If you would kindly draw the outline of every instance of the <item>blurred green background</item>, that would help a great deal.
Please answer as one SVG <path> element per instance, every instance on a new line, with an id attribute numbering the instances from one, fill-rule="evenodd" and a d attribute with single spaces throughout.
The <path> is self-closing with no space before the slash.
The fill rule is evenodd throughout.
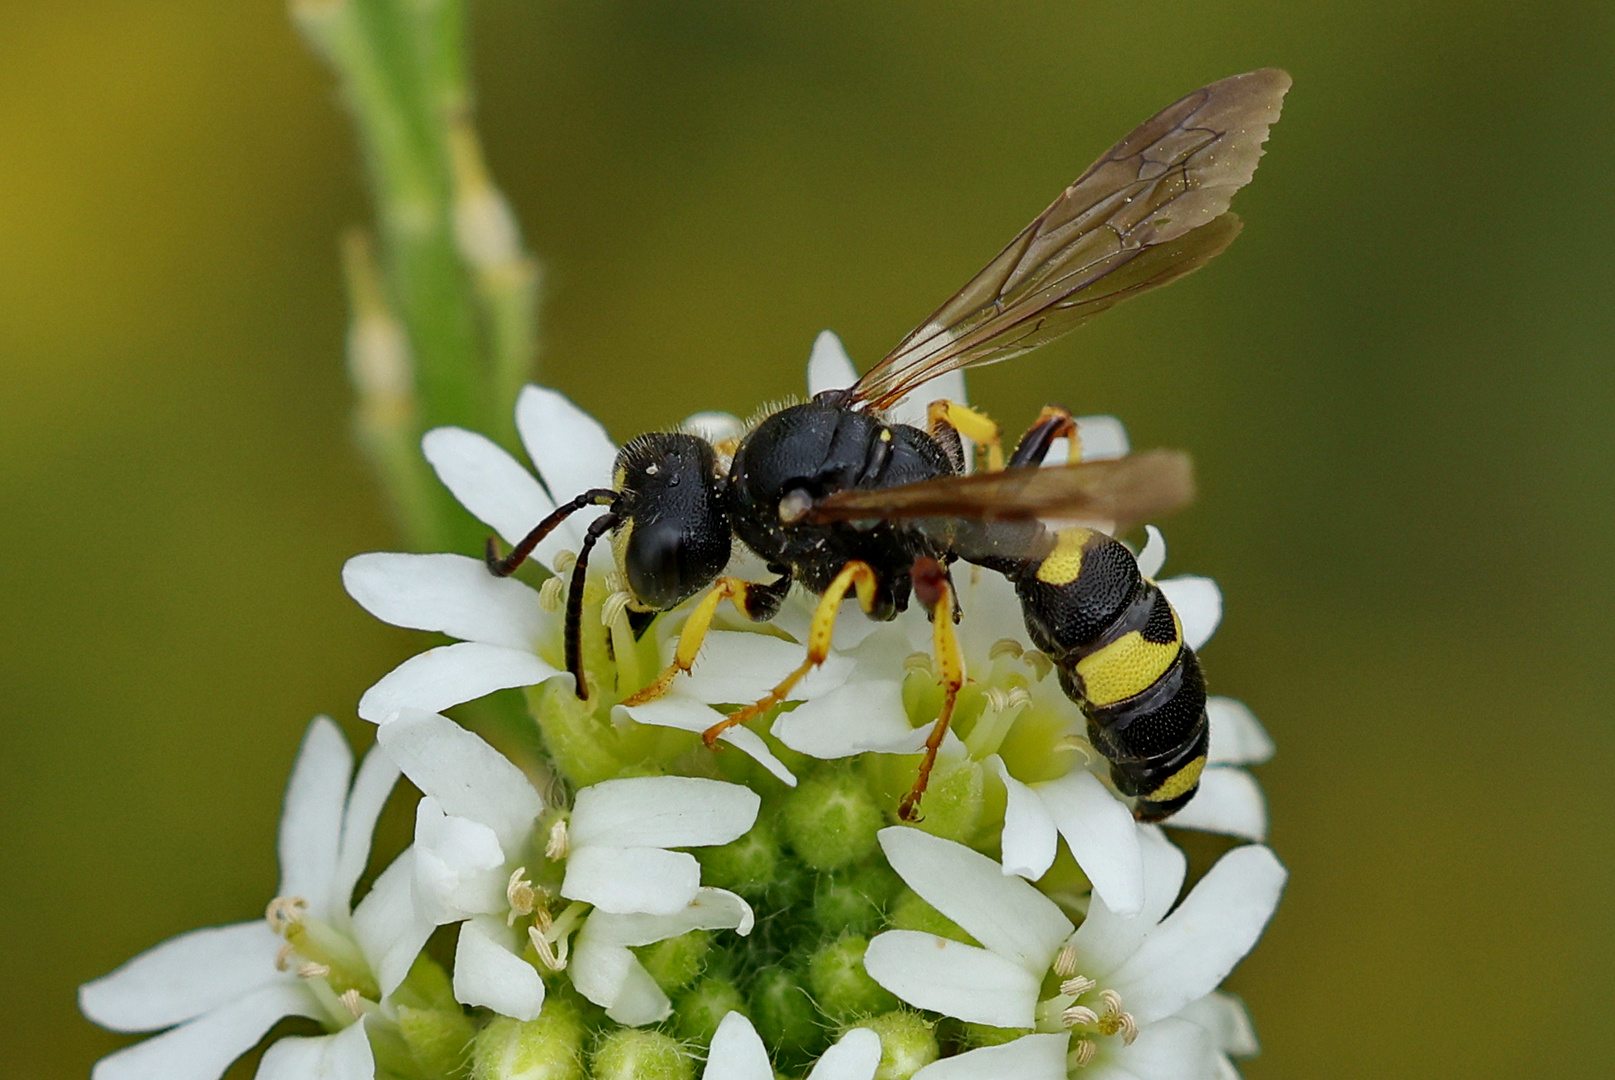
<path id="1" fill-rule="evenodd" d="M 1217 690 L 1248 700 L 1278 739 L 1279 756 L 1260 771 L 1292 887 L 1263 945 L 1235 975 L 1266 1045 L 1247 1077 L 1608 1077 L 1615 1054 L 1615 947 L 1610 670 L 1615 428 L 1615 6 L 1586 2 L 757 4 L 480 0 L 473 34 L 486 151 L 549 275 L 543 375 L 624 437 L 708 407 L 742 412 L 799 389 L 813 334 L 833 326 L 865 367 L 975 270 L 1100 151 L 1156 109 L 1210 79 L 1271 63 L 1296 79 L 1255 184 L 1237 200 L 1246 235 L 1205 273 L 1123 308 L 1038 354 L 975 376 L 971 394 L 1013 429 L 1049 400 L 1125 418 L 1137 445 L 1185 446 L 1199 459 L 1204 498 L 1170 525 L 1171 569 L 1217 576 L 1229 613 L 1205 660 Z M 337 235 L 367 215 L 359 158 L 328 78 L 272 1 L 84 0 L 0 8 L 0 731 L 0 923 L 5 929 L 0 1072 L 74 1078 L 122 1040 L 78 1018 L 73 987 L 176 931 L 255 916 L 276 884 L 271 845 L 287 768 L 312 713 L 350 717 L 359 692 L 420 642 L 369 620 L 339 589 L 345 556 L 398 543 L 349 437 Z"/>

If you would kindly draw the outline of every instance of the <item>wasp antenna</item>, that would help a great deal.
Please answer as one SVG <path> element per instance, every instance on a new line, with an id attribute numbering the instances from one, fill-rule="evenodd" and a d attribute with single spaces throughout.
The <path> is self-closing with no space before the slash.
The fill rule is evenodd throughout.
<path id="1" fill-rule="evenodd" d="M 496 539 L 489 537 L 485 552 L 485 559 L 490 573 L 498 577 L 508 577 L 527 559 L 541 542 L 570 515 L 590 505 L 615 506 L 620 496 L 617 491 L 610 489 L 591 489 L 555 509 L 536 526 L 502 559 L 498 557 Z"/>

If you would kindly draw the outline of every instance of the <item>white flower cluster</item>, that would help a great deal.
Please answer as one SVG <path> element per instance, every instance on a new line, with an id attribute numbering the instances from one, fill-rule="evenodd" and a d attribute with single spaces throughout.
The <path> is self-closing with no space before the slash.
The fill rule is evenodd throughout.
<path id="1" fill-rule="evenodd" d="M 650 704 L 620 705 L 668 660 L 680 617 L 674 612 L 636 640 L 610 563 L 593 568 L 586 587 L 586 666 L 598 692 L 579 703 L 562 664 L 560 585 L 594 513 L 584 510 L 556 529 L 534 555 L 554 576 L 537 589 L 462 555 L 364 554 L 343 570 L 349 594 L 381 620 L 459 639 L 410 658 L 363 694 L 358 715 L 378 725 L 376 746 L 358 767 L 336 726 L 322 717 L 310 727 L 287 790 L 279 843 L 281 885 L 262 920 L 190 933 L 160 945 L 81 989 L 84 1014 L 112 1030 L 162 1032 L 100 1061 L 94 1080 L 213 1080 L 284 1017 L 307 1017 L 327 1035 L 281 1037 L 262 1055 L 259 1078 L 451 1077 L 515 1077 L 513 1039 L 561 1038 L 568 1067 L 546 1075 L 582 1077 L 587 1037 L 595 1040 L 590 1076 L 683 1077 L 635 1057 L 609 1034 L 657 1025 L 704 1044 L 708 1080 L 772 1080 L 777 1065 L 823 1080 L 998 1078 L 1135 1077 L 1222 1080 L 1257 1046 L 1242 1004 L 1216 987 L 1258 939 L 1278 901 L 1286 873 L 1265 846 L 1266 805 L 1245 765 L 1266 760 L 1273 747 L 1248 708 L 1225 697 L 1210 700 L 1211 753 L 1198 796 L 1170 822 L 1255 842 L 1230 850 L 1181 900 L 1186 860 L 1158 827 L 1138 825 L 1085 738 L 1084 720 L 1027 641 L 1013 588 L 997 573 L 961 574 L 959 635 L 969 675 L 919 828 L 894 826 L 892 783 L 921 746 L 936 708 L 925 614 L 914 610 L 887 624 L 841 619 L 830 658 L 791 692 L 792 707 L 722 735 L 745 759 L 711 755 L 695 738 L 736 704 L 758 699 L 801 660 L 811 601 L 795 593 L 768 627 L 720 619 L 693 671 Z M 456 428 L 429 432 L 423 449 L 442 480 L 472 513 L 512 544 L 570 494 L 610 484 L 615 447 L 600 425 L 556 392 L 529 386 L 519 398 L 516 426 L 541 480 L 487 438 Z M 711 1024 L 682 1024 L 674 1003 L 696 974 L 671 975 L 652 953 L 657 943 L 739 941 L 767 922 L 769 933 L 727 948 L 724 987 L 764 985 L 805 938 L 814 902 L 786 904 L 764 866 L 760 880 L 732 872 L 715 886 L 708 854 L 725 852 L 729 868 L 756 852 L 795 851 L 804 877 L 890 881 L 862 935 L 848 922 L 812 970 L 823 1036 L 795 1036 L 756 989 L 749 1009 L 717 992 Z M 569 800 L 441 713 L 450 706 L 522 686 Z M 400 773 L 420 790 L 413 841 L 354 903 L 377 818 Z M 1207 578 L 1161 580 L 1193 648 L 1201 648 L 1221 619 L 1221 594 Z M 852 777 L 853 827 L 801 810 L 799 775 Z M 823 334 L 809 364 L 809 391 L 850 384 L 854 370 L 833 335 Z M 1126 454 L 1126 435 L 1112 418 L 1087 418 L 1079 431 L 1087 457 Z M 450 976 L 422 952 L 435 928 L 458 924 Z M 1152 527 L 1139 566 L 1152 579 L 1166 558 L 1162 535 Z M 812 837 L 773 841 L 803 815 L 834 849 L 824 855 Z M 707 413 L 689 425 L 719 437 L 739 431 L 735 419 Z M 923 404 L 902 403 L 896 418 L 921 423 Z M 962 381 L 926 393 L 963 399 Z"/>

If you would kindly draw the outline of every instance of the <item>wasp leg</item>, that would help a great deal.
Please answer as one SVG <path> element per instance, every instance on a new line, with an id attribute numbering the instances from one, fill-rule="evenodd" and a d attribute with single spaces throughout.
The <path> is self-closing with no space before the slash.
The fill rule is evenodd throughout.
<path id="1" fill-rule="evenodd" d="M 1062 406 L 1046 405 L 1038 419 L 1019 440 L 1009 460 L 1009 467 L 1017 467 L 1041 465 L 1049 452 L 1055 439 L 1065 437 L 1069 441 L 1068 463 L 1073 464 L 1080 462 L 1082 458 L 1080 435 L 1072 414 Z"/>
<path id="2" fill-rule="evenodd" d="M 962 437 L 970 439 L 985 451 L 987 458 L 987 471 L 998 471 L 1005 467 L 1001 428 L 983 413 L 965 405 L 943 399 L 931 403 L 927 409 L 929 431 L 935 437 L 940 426 L 950 428 Z"/>
<path id="3" fill-rule="evenodd" d="M 721 603 L 726 598 L 732 600 L 735 607 L 753 621 L 764 621 L 773 617 L 789 587 L 789 577 L 784 577 L 775 583 L 761 584 L 723 576 L 692 610 L 681 631 L 673 661 L 648 685 L 624 700 L 622 704 L 632 706 L 644 704 L 663 696 L 679 673 L 690 671 Z"/>
<path id="4" fill-rule="evenodd" d="M 940 746 L 951 724 L 958 694 L 965 681 L 964 660 L 954 628 L 957 597 L 948 571 L 936 560 L 923 558 L 916 561 L 913 573 L 915 595 L 930 613 L 933 630 L 933 648 L 944 693 L 943 703 L 927 740 L 915 783 L 900 802 L 899 817 L 907 822 L 919 821 L 918 804 L 926 789 Z"/>
<path id="5" fill-rule="evenodd" d="M 821 598 L 810 625 L 807 655 L 803 663 L 783 680 L 764 698 L 731 714 L 722 721 L 705 730 L 701 735 L 708 747 L 713 748 L 724 731 L 755 718 L 785 699 L 791 690 L 814 668 L 823 663 L 830 652 L 835 621 L 841 604 L 850 590 L 856 589 L 861 608 L 867 615 L 873 611 L 879 598 L 879 582 L 872 568 L 866 563 L 857 560 L 847 562 Z"/>

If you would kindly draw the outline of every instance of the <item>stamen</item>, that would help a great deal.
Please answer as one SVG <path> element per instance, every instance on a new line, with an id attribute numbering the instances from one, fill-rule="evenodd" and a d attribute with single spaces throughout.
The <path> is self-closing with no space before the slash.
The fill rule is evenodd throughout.
<path id="1" fill-rule="evenodd" d="M 1014 639 L 1004 638 L 994 643 L 989 650 L 989 659 L 993 661 L 1006 658 L 1017 659 L 1021 657 L 1025 651 L 1023 646 Z"/>
<path id="2" fill-rule="evenodd" d="M 1076 1041 L 1068 1055 L 1067 1060 L 1068 1068 L 1082 1068 L 1092 1063 L 1097 1053 L 1097 1047 L 1092 1039 L 1081 1039 Z"/>
<path id="3" fill-rule="evenodd" d="M 1073 733 L 1056 740 L 1053 745 L 1053 749 L 1057 751 L 1075 751 L 1084 757 L 1083 765 L 1091 764 L 1097 759 L 1097 755 L 1090 741 L 1084 736 Z"/>
<path id="4" fill-rule="evenodd" d="M 603 576 L 603 581 L 608 593 L 622 592 L 626 593 L 630 591 L 626 577 L 620 570 L 613 569 L 606 572 Z"/>
<path id="5" fill-rule="evenodd" d="M 506 893 L 510 911 L 507 915 L 507 926 L 511 926 L 518 917 L 523 917 L 533 913 L 535 907 L 540 900 L 547 897 L 547 892 L 541 888 L 535 888 L 530 880 L 525 879 L 526 868 L 523 866 L 514 871 L 508 880 Z"/>
<path id="6" fill-rule="evenodd" d="M 1074 1004 L 1061 1012 L 1061 1021 L 1068 1027 L 1090 1027 L 1099 1024 L 1099 1016 L 1089 1007 Z"/>
<path id="7" fill-rule="evenodd" d="M 1122 1009 L 1122 1000 L 1118 992 L 1108 988 L 1100 993 L 1100 999 L 1108 1013 L 1120 1013 Z"/>
<path id="8" fill-rule="evenodd" d="M 566 858 L 569 853 L 569 844 L 566 819 L 562 817 L 556 820 L 550 828 L 545 849 L 545 856 L 552 861 L 558 861 Z"/>
<path id="9" fill-rule="evenodd" d="M 1021 660 L 1030 667 L 1037 681 L 1041 681 L 1052 672 L 1054 665 L 1052 660 L 1039 650 L 1024 650 Z"/>
<path id="10" fill-rule="evenodd" d="M 330 974 L 331 968 L 327 965 L 309 961 L 298 966 L 296 973 L 299 977 L 305 979 L 322 978 Z"/>
<path id="11" fill-rule="evenodd" d="M 536 925 L 528 929 L 529 939 L 544 966 L 553 972 L 559 972 L 566 969 L 566 961 L 557 955 L 551 943 L 544 932 Z"/>
<path id="12" fill-rule="evenodd" d="M 281 946 L 277 952 L 274 963 L 276 970 L 281 971 L 289 970 L 291 958 L 295 953 L 295 948 L 289 941 Z"/>
<path id="13" fill-rule="evenodd" d="M 1096 987 L 1094 980 L 1081 976 L 1074 976 L 1063 981 L 1060 985 L 1060 992 L 1065 995 L 1079 997 Z"/>
<path id="14" fill-rule="evenodd" d="M 539 590 L 539 600 L 541 608 L 548 613 L 558 613 L 564 605 L 564 586 L 562 577 L 556 576 L 544 581 Z"/>
<path id="15" fill-rule="evenodd" d="M 1076 972 L 1076 950 L 1074 944 L 1068 941 L 1060 949 L 1053 962 L 1053 970 L 1055 974 L 1064 980 L 1069 980 Z M 1061 992 L 1076 996 L 1076 992 L 1067 991 L 1062 983 Z"/>
<path id="16" fill-rule="evenodd" d="M 1111 989 L 1105 989 L 1100 996 L 1105 1008 L 1105 1014 L 1099 1019 L 1098 1028 L 1101 1034 L 1108 1035 L 1121 1034 L 1125 1045 L 1131 1045 L 1138 1035 L 1139 1029 L 1135 1019 L 1122 1009 L 1122 1000 L 1119 994 Z"/>
<path id="17" fill-rule="evenodd" d="M 577 554 L 569 550 L 562 550 L 557 553 L 552 561 L 552 568 L 557 575 L 564 575 L 570 573 L 577 561 Z"/>
<path id="18" fill-rule="evenodd" d="M 265 910 L 265 918 L 273 932 L 283 936 L 286 930 L 301 921 L 309 906 L 308 901 L 302 897 L 290 896 L 271 899 Z"/>
<path id="19" fill-rule="evenodd" d="M 364 1014 L 362 996 L 356 988 L 345 991 L 340 997 L 341 1002 L 354 1019 L 358 1019 Z"/>
<path id="20" fill-rule="evenodd" d="M 934 670 L 932 656 L 926 652 L 915 652 L 908 655 L 903 662 L 904 673 L 912 673 L 919 672 L 934 677 Z"/>

